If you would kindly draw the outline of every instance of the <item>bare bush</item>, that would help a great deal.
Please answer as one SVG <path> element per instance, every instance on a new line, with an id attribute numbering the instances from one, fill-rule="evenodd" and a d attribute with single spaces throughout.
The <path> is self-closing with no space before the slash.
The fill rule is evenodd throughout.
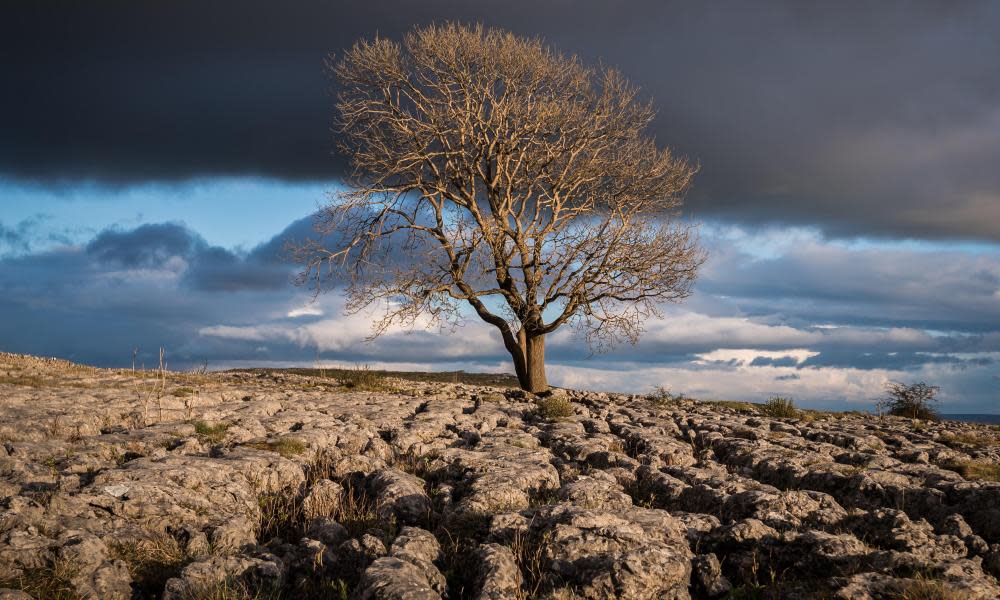
<path id="1" fill-rule="evenodd" d="M 939 420 L 940 416 L 933 405 L 938 401 L 936 396 L 940 388 L 936 386 L 930 386 L 923 382 L 907 385 L 902 383 L 890 382 L 886 386 L 886 396 L 878 402 L 879 410 L 885 410 L 888 414 L 916 419 L 931 420 Z"/>

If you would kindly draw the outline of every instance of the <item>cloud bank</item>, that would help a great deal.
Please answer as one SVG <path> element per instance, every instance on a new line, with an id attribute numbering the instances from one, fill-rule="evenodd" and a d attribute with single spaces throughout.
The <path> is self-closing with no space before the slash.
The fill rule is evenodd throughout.
<path id="1" fill-rule="evenodd" d="M 767 258 L 749 252 L 743 233 L 719 228 L 705 240 L 714 251 L 693 298 L 683 306 L 668 308 L 663 318 L 649 321 L 639 346 L 620 346 L 609 354 L 594 358 L 571 330 L 559 330 L 547 344 L 551 380 L 558 385 L 644 393 L 659 385 L 700 397 L 760 400 L 771 394 L 789 394 L 805 405 L 845 408 L 869 406 L 887 380 L 926 380 L 941 385 L 952 411 L 993 410 L 1000 376 L 1000 263 L 995 256 L 929 248 L 874 251 L 823 240 L 818 234 L 784 248 L 774 242 Z M 0 301 L 0 341 L 6 350 L 56 355 L 100 365 L 126 365 L 135 346 L 151 365 L 158 347 L 167 347 L 169 363 L 176 369 L 207 362 L 214 368 L 247 364 L 367 364 L 391 368 L 452 369 L 510 371 L 509 359 L 491 328 L 473 318 L 457 329 L 396 328 L 370 342 L 372 314 L 344 314 L 343 297 L 335 291 L 313 300 L 308 292 L 290 287 L 293 268 L 282 260 L 283 241 L 309 235 L 309 218 L 291 224 L 272 239 L 244 252 L 214 246 L 181 223 L 159 223 L 101 231 L 85 244 L 65 245 L 0 258 L 0 285 L 7 291 Z M 799 283 L 793 290 L 782 287 L 791 272 Z"/>

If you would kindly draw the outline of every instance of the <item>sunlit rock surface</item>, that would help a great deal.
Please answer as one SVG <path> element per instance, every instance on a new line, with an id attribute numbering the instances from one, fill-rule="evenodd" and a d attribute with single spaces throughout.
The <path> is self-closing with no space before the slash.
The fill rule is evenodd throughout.
<path id="1" fill-rule="evenodd" d="M 752 406 L 655 401 L 644 397 L 559 390 L 572 403 L 569 417 L 544 418 L 531 398 L 507 388 L 391 379 L 357 382 L 284 373 L 246 372 L 191 374 L 98 370 L 51 360 L 0 354 L 0 598 L 51 597 L 54 591 L 82 598 L 489 598 L 623 598 L 810 597 L 877 598 L 911 597 L 1000 598 L 1000 566 L 1000 432 L 981 425 L 811 413 L 792 419 L 771 419 Z"/>

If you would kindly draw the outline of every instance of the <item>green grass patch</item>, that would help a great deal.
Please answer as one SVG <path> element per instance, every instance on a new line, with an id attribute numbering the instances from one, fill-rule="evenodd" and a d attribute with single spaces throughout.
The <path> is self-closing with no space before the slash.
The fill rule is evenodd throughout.
<path id="1" fill-rule="evenodd" d="M 230 425 L 229 423 L 221 422 L 213 425 L 203 420 L 198 420 L 193 422 L 195 428 L 195 432 L 198 437 L 204 441 L 212 443 L 218 443 L 223 440 Z"/>
<path id="2" fill-rule="evenodd" d="M 304 454 L 307 449 L 306 444 L 300 440 L 290 437 L 284 437 L 273 440 L 269 440 L 264 442 L 255 442 L 244 444 L 248 447 L 275 452 L 286 458 L 290 458 Z"/>

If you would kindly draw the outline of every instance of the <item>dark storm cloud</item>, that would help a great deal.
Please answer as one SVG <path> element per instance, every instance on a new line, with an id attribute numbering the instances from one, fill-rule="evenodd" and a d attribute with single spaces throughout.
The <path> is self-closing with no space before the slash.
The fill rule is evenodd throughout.
<path id="1" fill-rule="evenodd" d="M 291 226 L 273 240 L 259 246 L 244 256 L 221 247 L 209 245 L 201 236 L 180 224 L 172 223 L 145 224 L 130 230 L 108 229 L 101 232 L 84 247 L 85 253 L 101 265 L 130 269 L 146 268 L 151 269 L 169 267 L 171 259 L 183 261 L 184 273 L 180 283 L 190 288 L 210 292 L 263 291 L 285 289 L 289 283 L 290 266 L 281 260 L 279 243 L 275 241 L 301 235 L 302 221 Z"/>
<path id="2" fill-rule="evenodd" d="M 86 252 L 98 260 L 104 262 L 113 262 L 128 268 L 156 266 L 173 256 L 192 258 L 207 248 L 207 242 L 180 225 L 166 223 L 143 225 L 131 230 L 105 230 L 86 245 Z"/>
<path id="3" fill-rule="evenodd" d="M 28 238 L 22 227 L 9 227 L 0 222 L 0 246 L 6 246 L 7 249 L 18 251 L 27 251 L 30 247 Z"/>
<path id="4" fill-rule="evenodd" d="M 764 259 L 752 257 L 724 244 L 715 244 L 697 287 L 700 292 L 731 297 L 745 314 L 754 316 L 781 315 L 783 322 L 800 326 L 833 323 L 843 325 L 920 328 L 977 334 L 995 331 L 1000 319 L 1000 264 L 995 253 L 974 254 L 955 251 L 931 250 L 854 249 L 813 241 L 797 241 L 780 256 Z"/>
<path id="5" fill-rule="evenodd" d="M 931 354 L 923 352 L 872 352 L 857 348 L 851 349 L 843 348 L 830 351 L 824 351 L 803 361 L 799 366 L 800 368 L 819 367 L 842 367 L 864 369 L 879 369 L 902 370 L 913 369 L 927 364 L 948 365 L 959 367 L 987 367 L 995 364 L 994 360 L 988 357 L 966 357 L 947 354 Z"/>
<path id="6" fill-rule="evenodd" d="M 750 367 L 762 366 L 785 367 L 793 367 L 797 365 L 798 361 L 791 357 L 774 358 L 764 357 L 757 357 L 750 362 Z"/>
<path id="7" fill-rule="evenodd" d="M 289 289 L 294 267 L 290 263 L 289 252 L 286 247 L 288 243 L 301 243 L 308 238 L 316 237 L 313 227 L 314 218 L 310 216 L 294 222 L 277 235 L 255 247 L 243 257 L 221 247 L 202 248 L 185 279 L 196 288 L 208 291 L 270 290 Z"/>
<path id="8" fill-rule="evenodd" d="M 244 254 L 208 244 L 202 237 L 179 223 L 157 223 L 129 229 L 106 229 L 82 246 L 61 246 L 45 251 L 0 257 L 0 289 L 5 290 L 0 302 L 0 344 L 6 350 L 60 356 L 92 364 L 125 365 L 130 349 L 137 346 L 149 357 L 159 345 L 168 348 L 173 365 L 197 363 L 204 358 L 255 359 L 254 346 L 201 343 L 197 329 L 209 323 L 270 313 L 289 302 L 289 279 L 291 267 L 276 257 L 266 243 Z M 300 230 L 293 225 L 282 233 L 293 235 Z M 286 351 L 286 356 L 296 357 L 295 351 Z"/>
<path id="9" fill-rule="evenodd" d="M 25 2 L 5 9 L 0 29 L 4 92 L 0 97 L 0 173 L 53 183 L 80 177 L 116 183 L 247 173 L 289 179 L 327 179 L 341 171 L 343 161 L 332 157 L 330 84 L 321 68 L 323 57 L 375 32 L 395 38 L 415 24 L 446 19 L 482 22 L 545 38 L 563 50 L 620 68 L 654 98 L 661 112 L 653 128 L 658 140 L 704 165 L 688 205 L 697 217 L 717 217 L 745 223 L 812 223 L 831 234 L 1000 239 L 1000 49 L 1000 4 L 994 2 L 742 3 L 560 1 L 297 2 Z"/>
<path id="10" fill-rule="evenodd" d="M 9 225 L 0 220 L 0 253 L 24 253 L 30 251 L 32 245 L 40 237 L 49 241 L 62 241 L 63 237 L 59 232 L 51 231 L 42 234 L 39 230 L 41 225 L 47 220 L 47 216 L 43 214 L 37 214 L 31 217 L 21 220 L 15 224 Z"/>

